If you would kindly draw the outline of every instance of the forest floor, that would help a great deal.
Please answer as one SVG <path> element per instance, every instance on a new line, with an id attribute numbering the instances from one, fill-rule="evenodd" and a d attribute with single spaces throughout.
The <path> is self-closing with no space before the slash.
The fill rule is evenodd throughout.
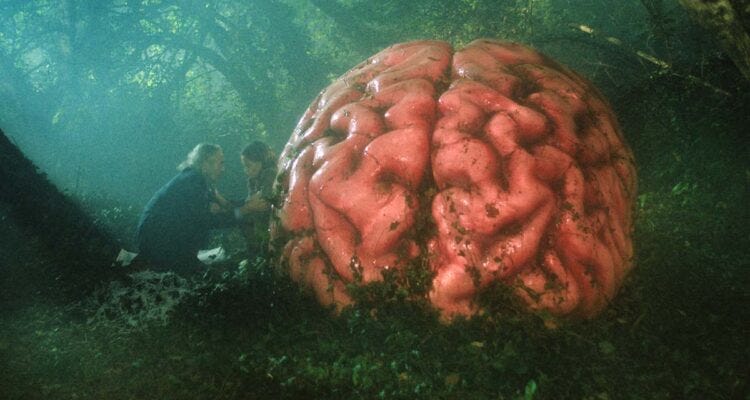
<path id="1" fill-rule="evenodd" d="M 697 211 L 714 205 L 690 202 L 676 192 L 642 195 L 636 236 L 638 245 L 637 266 L 616 299 L 600 318 L 548 328 L 540 316 L 520 314 L 504 302 L 483 316 L 444 327 L 423 305 L 404 301 L 397 290 L 385 284 L 372 288 L 369 300 L 335 319 L 270 270 L 263 260 L 191 282 L 171 283 L 185 293 L 165 318 L 144 315 L 143 300 L 118 301 L 125 308 L 105 316 L 96 314 L 110 299 L 107 291 L 71 303 L 54 299 L 55 283 L 42 274 L 7 277 L 10 289 L 0 314 L 0 397 L 5 399 L 78 398 L 137 399 L 333 398 L 602 399 L 747 399 L 748 349 L 748 241 L 727 231 L 731 209 L 719 205 L 723 219 Z M 19 254 L 5 254 L 26 265 L 20 271 L 40 271 L 32 244 L 16 247 Z"/>
<path id="2" fill-rule="evenodd" d="M 747 255 L 713 251 L 710 246 L 688 245 L 681 236 L 646 229 L 650 226 L 672 227 L 666 222 L 679 207 L 664 207 L 664 200 L 654 199 L 654 215 L 644 212 L 639 223 L 640 242 L 638 267 L 610 308 L 595 321 L 570 323 L 549 330 L 540 317 L 520 314 L 508 307 L 446 327 L 420 305 L 403 301 L 387 284 L 373 290 L 373 301 L 334 318 L 269 271 L 263 260 L 242 269 L 181 285 L 188 291 L 166 320 L 141 317 L 138 303 L 119 315 L 95 317 L 103 299 L 61 304 L 38 299 L 0 311 L 0 351 L 4 372 L 0 380 L 0 390 L 7 399 L 60 398 L 397 398 L 538 399 L 573 398 L 604 399 L 743 398 L 748 388 L 747 282 L 740 279 L 747 273 Z"/>

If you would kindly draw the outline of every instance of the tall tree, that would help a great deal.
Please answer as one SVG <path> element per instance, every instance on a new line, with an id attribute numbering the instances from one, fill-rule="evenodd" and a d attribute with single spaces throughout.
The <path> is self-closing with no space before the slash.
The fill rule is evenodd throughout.
<path id="1" fill-rule="evenodd" d="M 65 282 L 70 291 L 70 296 L 83 296 L 98 284 L 118 275 L 116 271 L 107 267 L 113 262 L 119 247 L 113 238 L 94 223 L 77 204 L 59 191 L 36 168 L 0 130 L 0 156 L 3 161 L 0 165 L 0 205 L 9 212 L 13 222 L 30 236 L 40 240 L 50 256 L 54 258 L 58 267 L 54 273 Z"/>

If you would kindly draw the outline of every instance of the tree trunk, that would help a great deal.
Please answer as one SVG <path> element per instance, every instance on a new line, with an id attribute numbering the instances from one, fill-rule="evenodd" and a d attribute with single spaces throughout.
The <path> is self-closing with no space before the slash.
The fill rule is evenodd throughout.
<path id="1" fill-rule="evenodd" d="M 335 1 L 331 0 L 311 0 L 312 4 L 333 20 L 341 31 L 346 34 L 346 38 L 352 41 L 358 51 L 360 51 L 364 54 L 371 54 L 391 44 L 383 40 L 382 35 L 367 26 L 350 12 Z"/>
<path id="2" fill-rule="evenodd" d="M 42 256 L 54 262 L 57 266 L 53 271 L 56 280 L 61 281 L 63 290 L 67 293 L 69 298 L 79 298 L 87 294 L 98 285 L 119 275 L 111 266 L 120 247 L 112 237 L 97 226 L 77 204 L 57 189 L 22 153 L 0 129 L 0 202 L 0 206 L 6 210 L 10 221 L 26 235 L 40 242 L 45 252 Z"/>
<path id="3" fill-rule="evenodd" d="M 750 7 L 742 3 L 746 1 L 714 0 L 680 0 L 680 2 L 701 25 L 712 32 L 719 40 L 725 51 L 747 80 L 750 80 L 750 36 L 748 32 L 750 16 Z"/>

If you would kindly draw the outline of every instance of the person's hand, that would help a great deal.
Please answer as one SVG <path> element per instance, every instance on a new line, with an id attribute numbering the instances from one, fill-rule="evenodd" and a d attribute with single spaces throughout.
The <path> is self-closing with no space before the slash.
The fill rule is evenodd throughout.
<path id="1" fill-rule="evenodd" d="M 212 214 L 217 214 L 222 212 L 226 210 L 223 207 L 217 203 L 213 202 L 211 202 L 209 206 L 209 209 Z"/>
<path id="2" fill-rule="evenodd" d="M 270 204 L 260 196 L 260 193 L 257 193 L 248 199 L 242 207 L 240 207 L 240 212 L 243 216 L 253 212 L 267 211 L 270 207 Z"/>
<path id="3" fill-rule="evenodd" d="M 227 209 L 231 208 L 231 203 L 222 196 L 218 191 L 219 190 L 214 190 L 214 196 L 217 204 L 221 207 L 225 209 Z"/>

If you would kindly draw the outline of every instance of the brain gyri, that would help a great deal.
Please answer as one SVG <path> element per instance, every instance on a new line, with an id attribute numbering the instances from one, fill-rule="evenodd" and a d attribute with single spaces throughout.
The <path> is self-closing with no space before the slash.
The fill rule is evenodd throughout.
<path id="1" fill-rule="evenodd" d="M 383 270 L 403 271 L 407 265 L 428 265 L 432 281 L 427 297 L 445 319 L 478 313 L 477 295 L 492 285 L 503 284 L 531 310 L 544 310 L 557 316 L 594 317 L 612 299 L 632 266 L 633 203 L 636 192 L 635 163 L 610 107 L 597 90 L 582 77 L 532 49 L 515 43 L 482 39 L 457 50 L 441 41 L 419 41 L 394 45 L 369 58 L 332 83 L 315 99 L 302 117 L 280 157 L 277 190 L 280 195 L 272 231 L 282 265 L 293 280 L 310 289 L 320 303 L 341 308 L 352 302 L 346 286 L 383 280 Z"/>

